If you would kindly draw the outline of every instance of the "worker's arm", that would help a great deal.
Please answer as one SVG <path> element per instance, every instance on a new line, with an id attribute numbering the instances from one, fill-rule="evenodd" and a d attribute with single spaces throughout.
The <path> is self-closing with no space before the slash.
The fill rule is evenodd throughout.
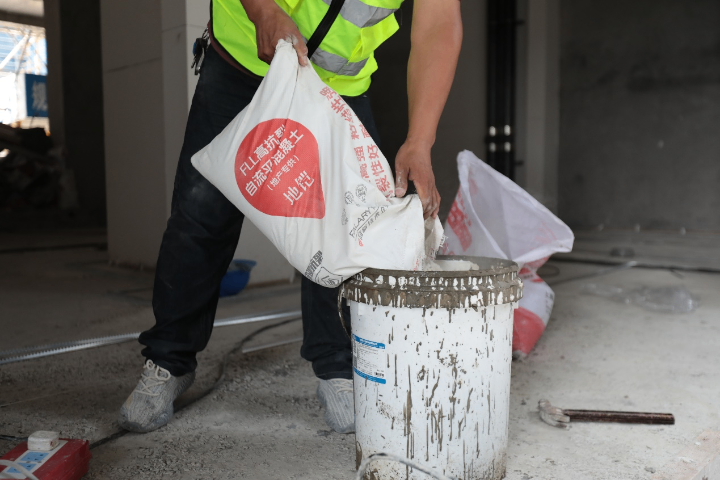
<path id="1" fill-rule="evenodd" d="M 273 58 L 278 41 L 282 39 L 292 43 L 297 53 L 299 62 L 303 66 L 308 64 L 307 53 L 307 48 L 302 36 L 293 20 L 287 14 L 274 0 L 237 0 L 240 1 L 248 16 L 255 26 L 256 32 L 256 40 L 258 48 L 258 57 L 269 64 Z"/>
<path id="2" fill-rule="evenodd" d="M 407 138 L 396 157 L 396 196 L 401 197 L 405 195 L 409 179 L 414 182 L 423 205 L 425 218 L 437 216 L 440 202 L 440 196 L 437 190 L 431 163 L 431 148 L 435 141 L 437 126 L 448 96 L 454 76 L 462 41 L 462 24 L 460 8 L 460 0 L 415 0 L 414 5 L 411 36 L 411 49 L 408 66 L 409 127 Z"/>

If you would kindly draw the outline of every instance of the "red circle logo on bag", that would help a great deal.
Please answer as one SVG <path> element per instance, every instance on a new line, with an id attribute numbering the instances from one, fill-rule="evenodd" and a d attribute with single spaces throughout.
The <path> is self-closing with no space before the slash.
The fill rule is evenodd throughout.
<path id="1" fill-rule="evenodd" d="M 309 218 L 323 218 L 325 214 L 325 207 L 319 167 L 319 156 L 317 140 L 309 130 L 298 122 L 288 119 L 272 119 L 261 123 L 251 130 L 241 143 L 235 159 L 235 175 L 238 186 L 244 197 L 254 208 L 268 215 L 275 216 Z"/>

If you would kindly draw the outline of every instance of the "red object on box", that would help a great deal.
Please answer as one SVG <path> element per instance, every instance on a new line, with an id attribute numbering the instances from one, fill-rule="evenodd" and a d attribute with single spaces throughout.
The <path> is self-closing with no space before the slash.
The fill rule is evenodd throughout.
<path id="1" fill-rule="evenodd" d="M 3 460 L 10 460 L 18 463 L 28 470 L 40 480 L 79 480 L 87 473 L 91 454 L 89 450 L 89 442 L 85 440 L 62 439 L 53 450 L 46 452 L 27 450 L 27 442 L 22 443 L 2 457 Z M 0 473 L 11 474 L 13 478 L 23 479 L 28 478 L 12 467 L 0 465 Z"/>

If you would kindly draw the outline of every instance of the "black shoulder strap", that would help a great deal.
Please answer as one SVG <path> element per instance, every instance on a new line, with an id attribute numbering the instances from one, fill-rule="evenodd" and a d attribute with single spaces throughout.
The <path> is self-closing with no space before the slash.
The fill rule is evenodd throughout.
<path id="1" fill-rule="evenodd" d="M 338 15 L 345 1 L 346 0 L 332 0 L 329 9 L 310 38 L 307 43 L 308 53 L 308 58 L 311 58 L 316 50 L 319 46 L 331 27 Z"/>

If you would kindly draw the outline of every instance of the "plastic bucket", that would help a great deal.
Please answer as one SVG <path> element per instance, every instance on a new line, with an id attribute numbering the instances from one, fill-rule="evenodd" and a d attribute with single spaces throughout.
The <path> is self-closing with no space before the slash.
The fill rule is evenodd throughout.
<path id="1" fill-rule="evenodd" d="M 405 457 L 450 477 L 472 480 L 499 480 L 505 475 L 513 327 L 513 311 L 522 295 L 522 284 L 517 275 L 518 266 L 509 260 L 456 256 L 438 258 L 442 263 L 455 262 L 463 268 L 468 261 L 478 266 L 478 270 L 413 272 L 367 269 L 345 282 L 342 292 L 350 306 L 352 325 L 357 464 L 372 454 L 383 452 Z M 424 474 L 402 464 L 378 460 L 363 477 L 369 480 L 427 479 Z"/>

